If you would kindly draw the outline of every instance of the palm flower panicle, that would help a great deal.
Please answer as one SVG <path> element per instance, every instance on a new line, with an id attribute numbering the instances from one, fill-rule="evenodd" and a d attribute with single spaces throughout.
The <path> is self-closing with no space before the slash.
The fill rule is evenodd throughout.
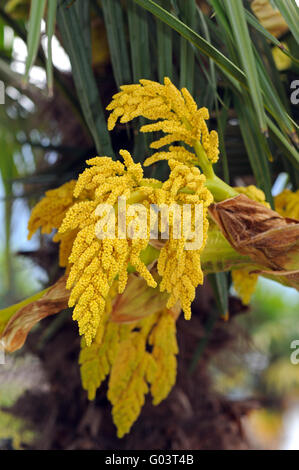
<path id="1" fill-rule="evenodd" d="M 204 273 L 232 270 L 233 286 L 245 305 L 249 303 L 260 273 L 298 288 L 297 252 L 298 242 L 298 194 L 286 190 L 275 198 L 277 213 L 271 210 L 263 192 L 254 185 L 232 188 L 215 175 L 213 165 L 219 158 L 218 133 L 207 129 L 209 114 L 206 108 L 199 109 L 187 89 L 178 90 L 167 77 L 163 84 L 141 79 L 139 84 L 122 86 L 107 108 L 111 113 L 108 120 L 108 129 L 112 130 L 118 121 L 125 123 L 140 116 L 155 122 L 142 126 L 141 132 L 162 132 L 166 135 L 152 143 L 151 147 L 158 150 L 142 164 L 135 162 L 128 151 L 120 150 L 122 161 L 105 156 L 92 158 L 87 161 L 87 167 L 77 179 L 48 192 L 32 211 L 29 226 L 29 237 L 40 227 L 43 233 L 51 233 L 54 228 L 57 232 L 52 239 L 59 244 L 59 265 L 66 267 L 66 287 L 70 292 L 68 304 L 83 336 L 79 361 L 83 387 L 92 401 L 102 382 L 108 377 L 108 398 L 112 405 L 112 414 L 119 438 L 125 435 L 139 416 L 146 394 L 150 391 L 155 405 L 164 400 L 175 383 L 177 366 L 176 321 L 182 309 L 187 320 L 191 318 L 191 306 L 197 286 L 203 283 Z M 143 167 L 166 159 L 170 172 L 165 181 L 144 177 Z M 189 207 L 188 229 L 184 231 L 185 205 Z M 136 213 L 137 206 L 146 218 L 145 228 Z M 131 236 L 131 228 L 141 230 L 142 236 Z M 202 215 L 199 228 L 196 215 L 199 209 Z M 167 225 L 162 212 L 162 208 L 167 207 Z M 155 212 L 155 232 L 150 218 Z M 125 209 L 125 217 L 119 217 L 121 209 Z M 105 236 L 99 236 L 101 229 Z"/>
<path id="2" fill-rule="evenodd" d="M 124 293 L 125 300 L 120 307 L 118 300 L 116 283 L 114 283 L 108 295 L 104 317 L 91 346 L 87 346 L 85 339 L 82 339 L 80 356 L 79 361 L 83 388 L 87 391 L 89 399 L 94 400 L 97 389 L 108 375 L 108 392 L 107 396 L 112 405 L 112 412 L 113 420 L 117 428 L 118 437 L 122 437 L 129 431 L 139 415 L 147 393 L 151 393 L 154 406 L 166 398 L 174 384 L 176 377 L 178 348 L 176 338 L 176 320 L 180 310 L 177 306 L 173 311 L 165 308 L 165 296 L 143 283 L 132 273 L 129 277 L 129 289 L 137 289 L 139 296 L 132 298 Z M 135 303 L 140 306 L 149 307 L 148 316 L 132 321 L 131 313 Z M 127 317 L 131 321 L 118 323 L 113 321 L 120 316 L 118 309 L 122 311 L 122 317 Z M 153 299 L 152 305 L 148 306 L 148 296 L 150 292 Z"/>

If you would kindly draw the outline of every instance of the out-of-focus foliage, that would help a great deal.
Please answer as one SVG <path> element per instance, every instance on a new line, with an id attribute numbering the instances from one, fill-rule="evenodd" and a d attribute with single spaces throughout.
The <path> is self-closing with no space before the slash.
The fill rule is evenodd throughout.
<path id="1" fill-rule="evenodd" d="M 264 279 L 260 279 L 257 290 L 254 295 L 250 314 L 240 318 L 239 323 L 246 333 L 250 342 L 249 352 L 248 345 L 243 343 L 244 353 L 237 357 L 233 352 L 217 359 L 213 366 L 216 388 L 234 398 L 240 398 L 244 396 L 263 397 L 264 408 L 253 413 L 247 425 L 251 433 L 255 434 L 256 443 L 268 448 L 277 445 L 283 436 L 283 427 L 282 414 L 291 404 L 299 400 L 299 381 L 298 366 L 291 361 L 292 348 L 291 343 L 299 338 L 298 314 L 299 308 L 299 296 L 293 291 L 273 283 Z"/>
<path id="2" fill-rule="evenodd" d="M 233 377 L 229 381 L 226 390 L 231 392 L 234 387 L 244 387 L 242 393 L 247 394 L 249 390 L 259 392 L 266 388 L 269 394 L 274 397 L 287 393 L 298 393 L 298 366 L 291 363 L 291 342 L 299 337 L 299 327 L 297 319 L 299 304 L 299 295 L 294 291 L 267 280 L 260 278 L 256 292 L 253 297 L 251 314 L 240 317 L 239 323 L 246 331 L 252 342 L 252 352 L 248 356 L 248 351 L 236 361 L 232 360 L 232 364 L 235 364 L 235 383 Z M 289 376 L 286 380 L 282 379 L 285 373 Z"/>

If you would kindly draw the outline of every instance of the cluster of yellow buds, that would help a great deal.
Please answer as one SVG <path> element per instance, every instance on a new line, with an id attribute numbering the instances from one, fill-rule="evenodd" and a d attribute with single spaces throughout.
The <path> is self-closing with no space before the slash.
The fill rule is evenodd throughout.
<path id="1" fill-rule="evenodd" d="M 255 291 L 258 279 L 258 274 L 253 273 L 247 268 L 232 270 L 232 279 L 235 291 L 241 299 L 244 305 L 248 305 L 250 303 L 251 297 L 254 292 Z"/>
<path id="2" fill-rule="evenodd" d="M 286 189 L 275 197 L 275 209 L 278 213 L 284 217 L 292 218 L 298 220 L 299 220 L 299 190 L 293 193 L 290 189 Z"/>
<path id="3" fill-rule="evenodd" d="M 60 226 L 67 210 L 74 204 L 75 200 L 73 193 L 76 184 L 76 180 L 72 180 L 57 188 L 58 189 L 49 190 L 45 193 L 45 197 L 33 208 L 28 225 L 28 239 L 30 239 L 35 232 L 41 227 L 42 233 L 51 233 L 53 229 L 58 229 Z"/>
<path id="4" fill-rule="evenodd" d="M 174 202 L 199 205 L 202 202 L 202 227 L 197 227 L 193 226 L 194 232 L 199 232 L 202 228 L 202 239 L 198 246 L 191 250 L 186 250 L 186 240 L 184 236 L 176 240 L 171 232 L 169 238 L 161 249 L 158 261 L 158 272 L 162 278 L 160 289 L 167 291 L 170 295 L 167 306 L 169 308 L 180 302 L 186 319 L 191 319 L 191 303 L 195 296 L 195 290 L 198 285 L 203 283 L 203 274 L 201 269 L 200 254 L 206 243 L 208 228 L 207 208 L 213 201 L 212 195 L 205 186 L 205 176 L 201 174 L 198 168 L 194 167 L 191 168 L 175 160 L 170 160 L 169 163 L 171 170 L 169 178 L 163 185 L 161 189 L 156 191 L 157 197 L 157 203 L 166 203 L 170 205 Z M 189 189 L 193 194 L 182 192 Z"/>
<path id="5" fill-rule="evenodd" d="M 133 273 L 129 277 L 129 289 L 137 290 L 138 296 L 128 296 L 126 292 L 121 300 L 116 294 L 116 284 L 112 286 L 107 299 L 105 315 L 92 344 L 89 348 L 83 338 L 79 361 L 83 388 L 87 391 L 90 401 L 95 398 L 96 391 L 108 375 L 108 392 L 107 396 L 112 405 L 112 416 L 117 429 L 118 437 L 123 437 L 129 430 L 138 417 L 145 400 L 145 396 L 150 390 L 154 405 L 158 405 L 169 393 L 175 382 L 177 365 L 176 356 L 178 352 L 176 337 L 176 319 L 179 313 L 179 309 L 169 310 L 165 308 L 165 296 L 157 291 L 148 287 L 139 279 Z M 114 322 L 120 316 L 117 310 L 122 309 L 123 321 L 126 317 L 131 319 L 131 313 L 135 303 L 141 308 L 146 306 L 149 293 L 152 300 L 145 317 L 128 322 Z"/>
<path id="6" fill-rule="evenodd" d="M 49 190 L 45 193 L 45 197 L 33 208 L 28 225 L 28 239 L 31 239 L 34 233 L 40 228 L 42 233 L 50 234 L 54 229 L 58 230 L 69 208 L 76 202 L 88 199 L 88 191 L 84 190 L 78 199 L 74 195 L 74 191 L 76 184 L 76 180 L 72 180 L 55 189 Z M 53 241 L 59 243 L 59 263 L 61 267 L 68 267 L 68 259 L 70 255 L 73 243 L 77 233 L 76 229 L 64 234 L 56 233 L 53 237 Z"/>
<path id="7" fill-rule="evenodd" d="M 250 186 L 245 186 L 235 187 L 234 189 L 240 194 L 245 194 L 248 198 L 253 200 L 262 204 L 266 207 L 270 208 L 270 204 L 266 201 L 266 197 L 264 192 L 259 188 L 253 185 L 248 185 Z"/>
<path id="8" fill-rule="evenodd" d="M 216 131 L 209 132 L 206 122 L 209 118 L 208 108 L 198 108 L 195 101 L 186 88 L 179 91 L 172 83 L 169 78 L 164 78 L 164 85 L 148 80 L 140 80 L 140 84 L 122 86 L 120 92 L 113 96 L 112 102 L 108 105 L 107 110 L 112 111 L 108 120 L 108 129 L 112 130 L 119 118 L 121 123 L 126 123 L 137 117 L 141 116 L 150 120 L 158 120 L 158 122 L 142 126 L 140 132 L 147 132 L 161 131 L 167 135 L 151 143 L 151 148 L 157 149 L 175 142 L 182 142 L 191 147 L 200 142 L 210 162 L 215 163 L 218 159 L 219 154 L 218 143 L 218 135 Z M 158 153 L 149 160 L 148 164 L 161 159 L 174 159 L 177 155 L 180 159 L 196 160 L 196 156 L 182 147 L 171 147 L 168 152 Z"/>

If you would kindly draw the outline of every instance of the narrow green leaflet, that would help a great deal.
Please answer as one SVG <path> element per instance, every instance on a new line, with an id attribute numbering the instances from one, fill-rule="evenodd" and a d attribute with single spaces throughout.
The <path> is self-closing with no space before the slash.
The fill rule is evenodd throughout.
<path id="1" fill-rule="evenodd" d="M 255 113 L 250 104 L 249 95 L 247 98 L 245 95 L 243 99 L 235 97 L 234 102 L 234 106 L 238 114 L 241 131 L 248 156 L 257 184 L 265 193 L 267 201 L 273 204 L 271 189 L 271 179 L 268 158 L 269 160 L 270 154 L 266 139 L 259 131 L 259 127 L 255 117 Z"/>
<path id="2" fill-rule="evenodd" d="M 186 87 L 192 95 L 194 91 L 194 70 L 195 60 L 194 47 L 190 42 L 181 36 L 180 55 L 180 88 Z M 190 0 L 187 2 L 183 0 L 180 0 L 179 4 L 181 13 L 181 18 L 184 23 L 193 29 L 195 28 L 196 24 L 196 4 L 195 0 Z"/>
<path id="3" fill-rule="evenodd" d="M 83 39 L 86 53 L 90 67 L 92 66 L 92 53 L 91 30 L 90 7 L 90 0 L 76 0 L 73 6 L 76 10 L 78 20 L 80 24 L 81 31 L 81 35 Z"/>
<path id="4" fill-rule="evenodd" d="M 114 75 L 117 86 L 120 87 L 122 84 L 131 83 L 131 71 L 125 31 L 124 17 L 121 3 L 117 0 L 102 0 L 102 10 L 103 10 L 108 39 L 109 47 Z"/>
<path id="5" fill-rule="evenodd" d="M 176 31 L 183 37 L 189 41 L 204 54 L 214 60 L 221 70 L 244 85 L 246 85 L 246 79 L 245 75 L 240 68 L 239 68 L 212 45 L 193 30 L 184 24 L 184 23 L 151 0 L 133 0 L 138 4 L 150 12 L 159 19 L 167 24 Z"/>
<path id="6" fill-rule="evenodd" d="M 299 63 L 299 60 L 292 55 L 291 54 L 282 44 L 279 40 L 263 27 L 262 25 L 250 11 L 246 10 L 246 18 L 249 24 L 252 26 L 267 39 L 271 43 L 275 46 L 279 47 L 283 53 L 287 55 L 293 61 Z"/>
<path id="7" fill-rule="evenodd" d="M 70 58 L 74 80 L 78 96 L 86 123 L 93 138 L 98 153 L 104 155 L 113 156 L 113 152 L 109 133 L 108 133 L 103 109 L 98 90 L 94 75 L 87 56 L 85 48 L 85 42 L 82 38 L 82 33 L 74 4 L 67 9 L 68 1 L 61 0 L 57 12 L 57 20 L 59 28 L 64 40 L 64 46 Z"/>
<path id="8" fill-rule="evenodd" d="M 53 93 L 53 74 L 52 51 L 52 40 L 55 28 L 56 18 L 57 4 L 57 0 L 49 0 L 48 4 L 47 21 L 47 41 L 48 39 L 47 50 L 48 54 L 47 55 L 46 67 L 47 73 L 47 78 L 49 94 L 51 97 Z"/>
<path id="9" fill-rule="evenodd" d="M 0 21 L 0 50 L 3 50 L 4 48 L 4 23 L 1 19 Z"/>
<path id="10" fill-rule="evenodd" d="M 33 65 L 35 61 L 39 45 L 40 39 L 40 35 L 41 23 L 44 13 L 46 4 L 46 0 L 31 0 L 30 17 L 29 16 L 28 34 L 27 43 L 28 53 L 26 61 L 24 78 L 25 84 L 28 80 L 30 70 Z"/>
<path id="11" fill-rule="evenodd" d="M 233 31 L 236 47 L 239 53 L 239 57 L 246 75 L 251 98 L 254 104 L 260 128 L 263 133 L 267 133 L 267 127 L 262 94 L 259 78 L 256 66 L 252 44 L 247 25 L 244 6 L 242 0 L 236 0 L 232 2 L 229 0 L 223 0 L 230 23 Z"/>
<path id="12" fill-rule="evenodd" d="M 254 48 L 257 69 L 260 80 L 265 102 L 265 105 L 271 114 L 280 125 L 280 126 L 285 128 L 286 132 L 290 133 L 294 132 L 294 128 L 291 117 L 288 114 L 276 90 L 271 81 L 269 76 L 266 72 L 265 67 L 259 55 L 258 51 Z"/>
<path id="13" fill-rule="evenodd" d="M 137 83 L 141 78 L 152 79 L 152 62 L 150 58 L 150 48 L 149 33 L 148 16 L 146 12 L 142 9 L 132 0 L 127 0 L 127 12 L 128 18 L 129 36 L 131 55 L 133 82 Z M 138 132 L 135 136 L 134 153 L 135 159 L 138 161 L 143 161 L 148 150 L 150 138 L 149 134 L 145 135 Z M 141 127 L 145 122 L 143 118 L 139 118 L 139 124 L 134 123 L 135 129 Z"/>
<path id="14" fill-rule="evenodd" d="M 269 127 L 270 135 L 273 140 L 277 145 L 283 149 L 284 153 L 284 154 L 290 161 L 295 168 L 299 170 L 299 157 L 298 153 L 295 148 L 289 141 L 282 133 L 275 123 L 268 117 L 267 118 L 267 122 Z"/>
<path id="15" fill-rule="evenodd" d="M 222 317 L 226 317 L 228 314 L 228 284 L 227 273 L 223 272 L 217 272 L 219 273 L 208 274 L 208 279 L 213 291 L 215 297 L 217 308 Z"/>
<path id="16" fill-rule="evenodd" d="M 139 8 L 134 2 L 133 0 L 128 0 L 128 15 L 129 33 L 131 53 L 131 58 L 133 73 L 133 79 L 135 83 L 144 78 L 151 79 L 151 64 L 149 44 L 149 31 L 146 13 Z"/>
<path id="17" fill-rule="evenodd" d="M 299 8 L 295 0 L 272 0 L 274 4 L 279 10 L 289 27 L 289 28 L 297 42 L 299 45 L 299 27 L 298 29 L 299 21 Z"/>
<path id="18" fill-rule="evenodd" d="M 172 81 L 173 77 L 173 43 L 172 45 L 173 36 L 172 29 L 166 24 L 158 19 L 156 19 L 157 35 L 157 49 L 158 71 L 159 80 L 162 84 L 164 77 L 169 77 Z M 166 10 L 170 10 L 171 6 L 170 0 L 158 0 L 160 5 L 166 9 Z"/>

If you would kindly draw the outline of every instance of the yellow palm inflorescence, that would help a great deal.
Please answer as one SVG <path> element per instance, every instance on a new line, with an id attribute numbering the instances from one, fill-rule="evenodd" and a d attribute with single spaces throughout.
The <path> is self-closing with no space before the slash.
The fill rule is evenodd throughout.
<path id="1" fill-rule="evenodd" d="M 89 346 L 94 338 L 105 309 L 106 298 L 114 279 L 118 276 L 118 289 L 120 293 L 124 291 L 128 275 L 127 268 L 130 263 L 152 288 L 158 286 L 150 272 L 140 258 L 140 254 L 147 246 L 150 240 L 149 230 L 145 239 L 114 238 L 98 239 L 96 227 L 99 218 L 96 214 L 97 204 L 104 203 L 115 205 L 118 197 L 125 196 L 127 201 L 133 200 L 136 195 L 143 200 L 144 205 L 149 213 L 149 204 L 203 204 L 203 242 L 197 250 L 187 251 L 183 248 L 186 241 L 183 236 L 179 239 L 173 239 L 173 219 L 169 220 L 169 239 L 164 244 L 158 259 L 158 272 L 161 277 L 160 290 L 169 293 L 168 309 L 172 307 L 179 300 L 187 318 L 191 316 L 191 305 L 197 285 L 203 283 L 203 275 L 200 265 L 200 254 L 205 244 L 208 228 L 207 209 L 213 198 L 205 186 L 205 178 L 196 167 L 190 167 L 176 160 L 169 160 L 170 174 L 168 180 L 162 183 L 144 178 L 140 164 L 135 164 L 127 151 L 120 151 L 125 160 L 126 166 L 107 157 L 98 157 L 88 161 L 91 166 L 80 175 L 77 183 L 72 182 L 55 190 L 48 191 L 44 199 L 34 208 L 29 224 L 31 234 L 41 225 L 43 232 L 59 228 L 53 240 L 60 243 L 60 265 L 68 267 L 68 276 L 67 287 L 72 290 L 69 301 L 69 306 L 74 308 L 73 318 L 78 321 L 80 333 L 84 335 Z"/>
<path id="2" fill-rule="evenodd" d="M 169 147 L 168 152 L 158 152 L 147 160 L 146 164 L 163 159 L 168 160 L 170 171 L 169 178 L 163 182 L 153 179 L 144 178 L 142 165 L 134 162 L 128 151 L 120 150 L 124 163 L 106 157 L 96 157 L 87 161 L 89 167 L 74 181 L 46 193 L 46 197 L 33 209 L 29 225 L 30 235 L 41 225 L 42 231 L 48 233 L 54 228 L 59 229 L 53 240 L 60 243 L 60 265 L 67 267 L 67 288 L 71 290 L 69 306 L 74 307 L 73 318 L 78 321 L 80 334 L 84 334 L 87 345 L 92 343 L 104 314 L 107 296 L 113 282 L 117 278 L 118 292 L 122 293 L 126 287 L 129 267 L 133 267 L 148 285 L 155 288 L 157 284 L 142 258 L 142 254 L 148 247 L 151 235 L 149 226 L 142 237 L 128 238 L 127 229 L 132 220 L 130 216 L 126 218 L 124 236 L 98 238 L 97 229 L 100 218 L 97 208 L 101 203 L 117 208 L 120 198 L 124 198 L 126 208 L 137 202 L 141 202 L 149 217 L 151 204 L 181 205 L 188 204 L 195 210 L 196 205 L 202 205 L 202 243 L 191 251 L 186 250 L 187 236 L 173 237 L 174 221 L 172 215 L 169 220 L 169 238 L 165 241 L 158 257 L 158 272 L 161 278 L 159 289 L 169 294 L 168 309 L 179 302 L 188 320 L 191 316 L 191 303 L 194 299 L 196 287 L 204 281 L 200 263 L 200 254 L 206 243 L 208 227 L 207 209 L 214 199 L 206 186 L 206 177 L 196 165 L 198 155 L 182 145 Z M 112 130 L 118 118 L 124 123 L 139 116 L 160 121 L 143 127 L 142 131 L 162 130 L 168 135 L 151 146 L 155 148 L 178 140 L 190 146 L 200 145 L 210 165 L 218 159 L 218 137 L 215 131 L 209 132 L 205 121 L 209 117 L 207 108 L 198 109 L 196 103 L 186 89 L 179 90 L 166 78 L 163 85 L 147 80 L 141 80 L 139 85 L 124 85 L 121 92 L 115 95 L 108 109 L 112 111 L 108 121 L 108 128 Z M 111 229 L 120 230 L 119 221 L 109 217 L 105 229 L 108 235 Z M 194 232 L 194 211 L 190 220 Z"/>
<path id="3" fill-rule="evenodd" d="M 123 86 L 107 108 L 111 112 L 107 129 L 112 130 L 118 120 L 124 124 L 139 116 L 156 122 L 144 125 L 141 132 L 162 131 L 165 135 L 151 144 L 152 149 L 160 149 L 144 162 L 144 167 L 165 159 L 169 163 L 169 177 L 164 181 L 144 177 L 142 164 L 134 162 L 129 152 L 120 150 L 122 161 L 116 161 L 106 156 L 93 158 L 87 161 L 88 166 L 77 179 L 49 192 L 33 209 L 29 223 L 30 237 L 40 226 L 43 233 L 50 233 L 54 229 L 58 230 L 52 239 L 59 244 L 59 265 L 66 267 L 67 287 L 70 291 L 69 307 L 73 308 L 73 319 L 79 323 L 79 333 L 83 336 L 79 361 L 83 388 L 87 391 L 89 399 L 94 399 L 99 386 L 108 376 L 108 398 L 112 405 L 112 415 L 120 437 L 126 434 L 139 416 L 146 394 L 150 391 L 155 406 L 166 398 L 175 382 L 177 366 L 176 320 L 182 308 L 186 319 L 191 318 L 191 306 L 197 286 L 203 283 L 201 256 L 208 237 L 208 208 L 214 200 L 209 188 L 218 189 L 217 197 L 232 197 L 237 193 L 215 176 L 212 166 L 218 159 L 219 153 L 217 132 L 208 130 L 206 122 L 209 117 L 207 108 L 199 109 L 187 89 L 178 90 L 167 77 L 163 84 L 141 79 L 139 84 Z M 151 218 L 153 207 L 176 208 L 168 212 L 166 236 L 163 216 L 156 218 L 156 236 L 152 233 Z M 141 236 L 130 236 L 131 227 L 140 228 L 140 219 L 134 217 L 132 210 L 140 205 L 146 216 L 146 227 Z M 241 285 L 239 292 L 242 297 L 241 269 L 233 274 L 236 288 Z M 251 188 L 252 197 L 265 202 L 261 193 Z M 185 231 L 185 210 L 189 206 L 189 228 Z M 126 211 L 125 219 L 119 220 L 120 204 Z M 201 221 L 198 227 L 196 213 L 201 209 Z M 132 289 L 139 293 L 133 300 Z M 196 234 L 201 231 L 201 237 L 196 241 Z M 179 209 L 180 224 L 175 212 Z M 142 294 L 142 282 L 147 293 Z M 180 235 L 175 235 L 179 224 Z M 105 236 L 99 236 L 100 227 Z M 244 272 L 242 282 L 249 274 Z"/>

